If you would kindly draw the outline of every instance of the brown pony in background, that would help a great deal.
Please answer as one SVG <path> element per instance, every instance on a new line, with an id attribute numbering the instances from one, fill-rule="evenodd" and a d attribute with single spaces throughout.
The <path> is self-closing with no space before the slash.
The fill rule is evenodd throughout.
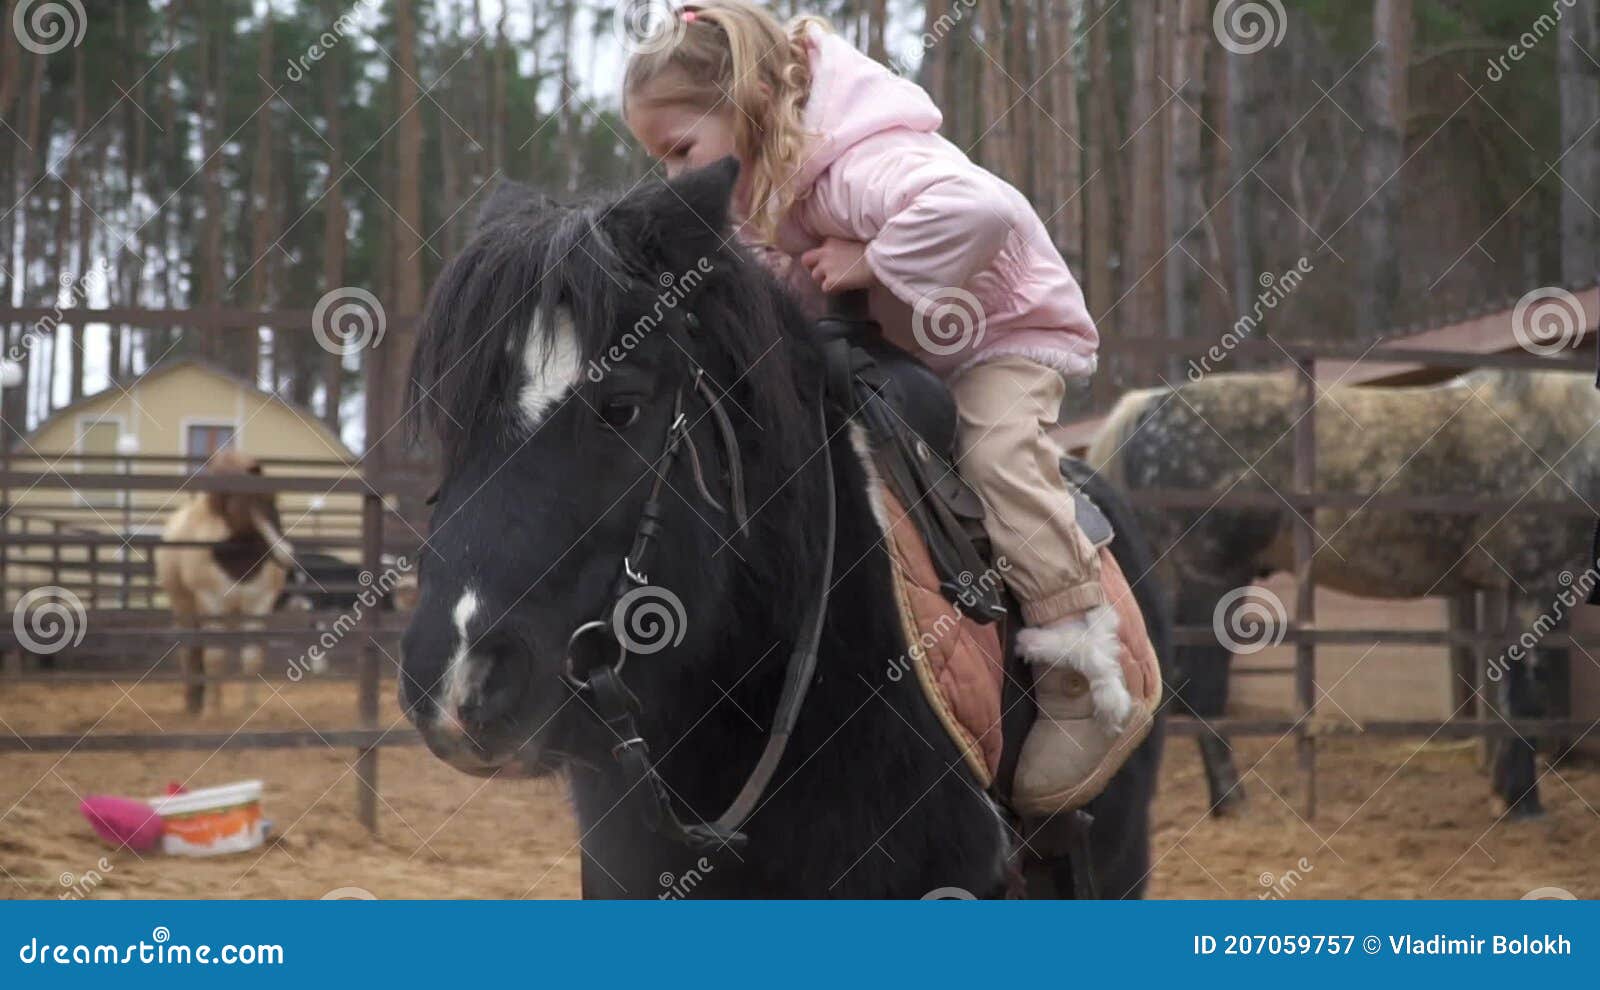
<path id="1" fill-rule="evenodd" d="M 283 535 L 273 494 L 212 491 L 193 494 L 163 528 L 163 542 L 209 542 L 213 546 L 162 546 L 154 552 L 157 581 L 165 591 L 177 622 L 185 628 L 198 629 L 202 618 L 245 617 L 236 628 L 261 629 L 260 617 L 271 613 L 294 562 L 292 548 Z M 198 675 L 213 677 L 224 673 L 227 647 L 190 645 L 183 646 L 181 666 L 189 681 L 184 688 L 188 712 L 199 714 L 207 697 L 206 682 Z M 258 462 L 233 450 L 223 450 L 214 457 L 206 472 L 213 475 L 261 475 Z M 261 646 L 249 643 L 241 651 L 241 668 L 246 675 L 260 672 L 263 659 Z M 221 683 L 210 684 L 211 711 L 220 712 L 222 705 Z M 246 701 L 253 702 L 255 686 L 246 684 Z"/>

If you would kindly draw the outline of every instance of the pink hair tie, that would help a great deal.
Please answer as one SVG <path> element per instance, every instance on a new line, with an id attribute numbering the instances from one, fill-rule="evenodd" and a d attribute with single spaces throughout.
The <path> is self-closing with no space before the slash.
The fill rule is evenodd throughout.
<path id="1" fill-rule="evenodd" d="M 679 16 L 684 23 L 694 23 L 697 19 L 698 11 L 693 9 L 680 9 Z"/>

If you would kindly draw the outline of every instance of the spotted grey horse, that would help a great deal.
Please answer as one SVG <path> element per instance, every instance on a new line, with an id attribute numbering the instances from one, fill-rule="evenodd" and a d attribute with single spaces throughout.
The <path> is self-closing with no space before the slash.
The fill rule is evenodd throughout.
<path id="1" fill-rule="evenodd" d="M 1600 393 L 1585 373 L 1481 370 L 1432 386 L 1383 387 L 1337 386 L 1320 393 L 1316 417 L 1317 486 L 1324 491 L 1405 495 L 1461 495 L 1519 503 L 1560 502 L 1592 506 L 1600 485 Z M 1478 681 L 1499 709 L 1525 718 L 1565 713 L 1568 650 L 1542 645 L 1597 583 L 1589 530 L 1584 518 L 1518 510 L 1472 514 L 1406 511 L 1363 505 L 1356 508 L 1324 508 L 1307 517 L 1317 531 L 1315 569 L 1318 585 L 1373 598 L 1453 597 L 1489 592 L 1506 609 L 1506 649 L 1477 648 Z M 1290 491 L 1297 384 L 1288 373 L 1217 374 L 1184 386 L 1131 392 L 1117 404 L 1089 453 L 1091 465 L 1127 490 Z M 1226 595 L 1266 575 L 1291 568 L 1296 514 L 1286 502 L 1274 507 L 1142 510 L 1143 520 L 1173 579 L 1180 626 L 1215 626 Z M 1222 716 L 1228 699 L 1229 650 L 1218 643 L 1179 647 L 1177 703 L 1202 717 Z M 1492 763 L 1493 789 L 1514 817 L 1539 813 L 1534 741 L 1516 735 L 1498 743 Z M 1204 735 L 1200 739 L 1214 813 L 1223 813 L 1243 797 L 1226 739 Z"/>

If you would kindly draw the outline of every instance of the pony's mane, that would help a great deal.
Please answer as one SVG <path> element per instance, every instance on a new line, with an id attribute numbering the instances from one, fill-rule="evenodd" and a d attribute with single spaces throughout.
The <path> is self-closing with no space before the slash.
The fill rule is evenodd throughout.
<path id="1" fill-rule="evenodd" d="M 708 252 L 654 252 L 632 235 L 634 227 L 655 223 L 647 214 L 651 189 L 616 200 L 565 206 L 531 196 L 483 224 L 465 249 L 445 267 L 432 290 L 420 326 L 409 385 L 414 427 L 433 431 L 449 466 L 481 439 L 480 431 L 504 431 L 512 425 L 515 385 L 532 327 L 554 325 L 558 309 L 570 314 L 584 368 L 601 361 L 662 293 L 667 275 L 694 285 L 670 308 L 658 332 L 672 332 L 761 429 L 782 434 L 814 412 L 817 350 L 807 337 L 804 318 L 780 285 L 735 242 L 716 240 Z M 692 312 L 697 326 L 685 333 L 683 316 Z M 737 423 L 746 419 L 736 408 L 730 411 Z"/>

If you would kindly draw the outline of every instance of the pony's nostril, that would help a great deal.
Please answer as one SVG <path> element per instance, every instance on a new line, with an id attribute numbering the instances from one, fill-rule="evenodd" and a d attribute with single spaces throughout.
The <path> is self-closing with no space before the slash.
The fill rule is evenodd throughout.
<path id="1" fill-rule="evenodd" d="M 486 667 L 481 685 L 458 705 L 458 716 L 465 725 L 481 727 L 516 710 L 527 685 L 526 665 L 506 641 L 498 640 L 492 643 L 481 644 L 473 661 Z"/>

